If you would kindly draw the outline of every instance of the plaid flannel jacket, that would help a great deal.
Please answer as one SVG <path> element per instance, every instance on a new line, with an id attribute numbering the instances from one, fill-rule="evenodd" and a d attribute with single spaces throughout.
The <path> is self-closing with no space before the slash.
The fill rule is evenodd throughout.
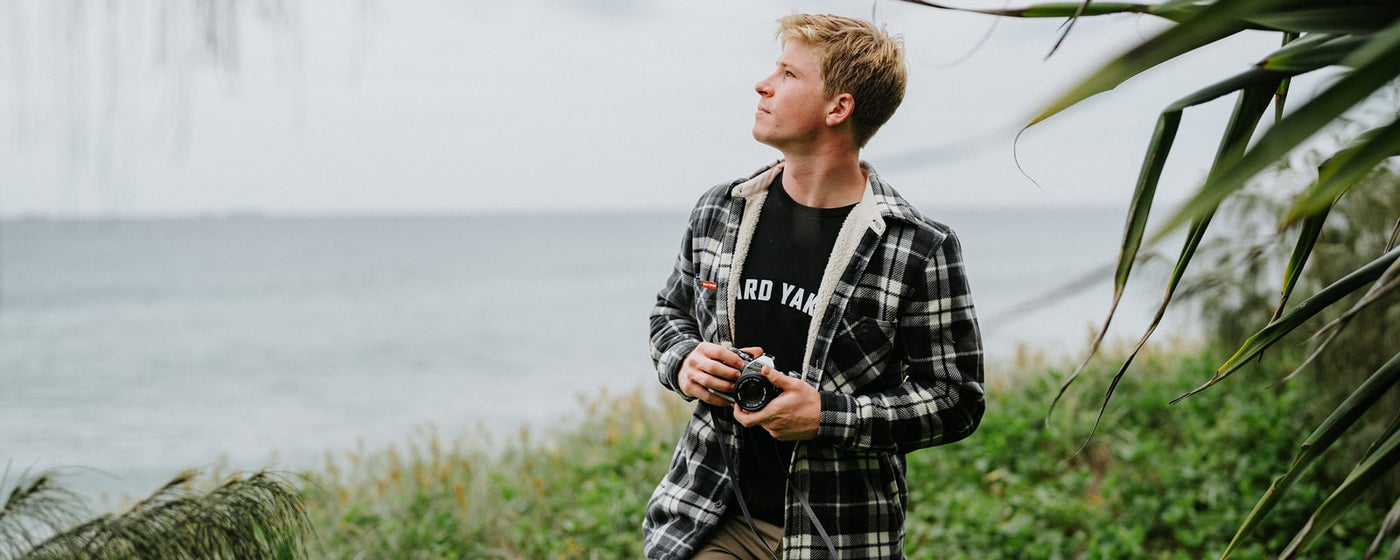
<path id="1" fill-rule="evenodd" d="M 801 375 L 820 390 L 822 409 L 817 437 L 797 444 L 790 465 L 782 556 L 787 559 L 826 558 L 828 550 L 790 486 L 801 487 L 841 558 L 902 558 L 907 492 L 904 455 L 912 450 L 958 441 L 975 431 L 984 409 L 983 366 L 980 337 L 957 238 L 947 226 L 926 219 L 862 162 L 869 176 L 866 191 L 843 225 L 821 283 Z M 677 375 L 686 356 L 703 340 L 731 346 L 735 289 L 767 189 L 782 166 L 782 161 L 749 178 L 715 186 L 703 195 L 691 213 L 690 224 L 673 271 L 658 298 L 650 319 L 652 356 L 662 385 L 679 393 Z M 672 560 L 687 559 L 725 513 L 733 487 L 720 445 L 736 457 L 742 432 L 729 410 L 698 402 L 666 475 L 652 494 L 643 525 L 647 557 Z"/>

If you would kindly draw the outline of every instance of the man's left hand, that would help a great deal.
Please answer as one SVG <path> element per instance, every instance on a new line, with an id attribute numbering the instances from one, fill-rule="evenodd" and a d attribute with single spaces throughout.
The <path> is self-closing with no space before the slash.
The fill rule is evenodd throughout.
<path id="1" fill-rule="evenodd" d="M 820 422 L 821 403 L 819 393 L 815 388 L 798 378 L 788 376 L 769 366 L 765 366 L 761 374 L 771 383 L 782 392 L 763 408 L 754 412 L 745 411 L 736 405 L 733 406 L 735 419 L 745 427 L 762 426 L 776 439 L 782 441 L 808 440 L 816 436 Z"/>

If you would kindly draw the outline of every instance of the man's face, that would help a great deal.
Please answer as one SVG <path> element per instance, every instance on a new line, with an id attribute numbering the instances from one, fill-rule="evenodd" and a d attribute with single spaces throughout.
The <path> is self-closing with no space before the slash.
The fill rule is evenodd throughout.
<path id="1" fill-rule="evenodd" d="M 756 90 L 760 97 L 752 136 L 757 140 L 786 152 L 790 149 L 797 149 L 805 142 L 815 138 L 825 126 L 829 102 L 822 95 L 822 82 L 816 53 L 809 44 L 799 40 L 789 40 L 779 59 L 774 72 L 756 84 Z"/>

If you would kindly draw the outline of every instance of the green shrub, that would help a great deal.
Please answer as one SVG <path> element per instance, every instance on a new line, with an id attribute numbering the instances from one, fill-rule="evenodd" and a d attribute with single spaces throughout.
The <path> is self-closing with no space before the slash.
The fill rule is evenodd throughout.
<path id="1" fill-rule="evenodd" d="M 1287 412 L 1308 394 L 1293 387 L 1270 388 L 1271 379 L 1241 376 L 1237 390 L 1204 393 L 1173 406 L 1166 403 L 1205 380 L 1221 357 L 1188 349 L 1144 355 L 1111 403 L 1097 435 L 1079 452 L 1101 401 L 1091 380 L 1106 380 L 1114 363 L 1106 358 L 1069 392 L 1047 427 L 1043 415 L 1065 369 L 1033 364 L 991 367 L 987 413 L 978 432 L 965 441 L 909 454 L 909 502 L 906 549 L 911 558 L 1201 558 L 1218 554 L 1270 481 L 1285 469 L 1306 426 Z M 658 390 L 592 399 L 566 428 L 540 437 L 526 432 L 504 446 L 466 437 L 445 446 L 431 430 L 417 436 L 404 453 L 395 448 L 331 459 L 306 490 L 306 502 L 320 538 L 311 548 L 327 558 L 640 558 L 640 526 L 647 498 L 664 473 L 691 405 Z M 1239 558 L 1270 558 L 1285 546 L 1292 530 L 1326 494 L 1325 487 L 1307 481 L 1293 490 L 1299 497 L 1271 516 Z M 1350 513 L 1313 552 L 1320 558 L 1354 556 L 1370 542 L 1367 523 L 1384 515 L 1384 510 L 1367 505 Z"/>

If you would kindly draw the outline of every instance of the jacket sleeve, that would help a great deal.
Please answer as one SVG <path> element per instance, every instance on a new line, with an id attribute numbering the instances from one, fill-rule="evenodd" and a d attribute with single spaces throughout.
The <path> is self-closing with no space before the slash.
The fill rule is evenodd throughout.
<path id="1" fill-rule="evenodd" d="M 903 375 L 903 382 L 890 389 L 869 394 L 854 395 L 822 391 L 822 409 L 817 441 L 848 449 L 901 453 L 962 440 L 976 429 L 985 410 L 982 344 L 959 245 L 951 231 L 946 238 L 933 248 L 913 280 L 909 298 L 904 303 L 896 328 L 895 358 L 890 366 L 902 368 L 904 372 L 888 372 L 884 375 Z"/>
<path id="2" fill-rule="evenodd" d="M 658 295 L 650 316 L 650 336 L 651 356 L 661 384 L 689 401 L 695 399 L 679 391 L 678 374 L 681 366 L 688 355 L 701 341 L 701 334 L 694 312 L 694 285 L 695 279 L 692 247 L 694 238 L 695 221 L 692 216 L 691 224 L 686 233 L 672 271 L 665 285 Z"/>

